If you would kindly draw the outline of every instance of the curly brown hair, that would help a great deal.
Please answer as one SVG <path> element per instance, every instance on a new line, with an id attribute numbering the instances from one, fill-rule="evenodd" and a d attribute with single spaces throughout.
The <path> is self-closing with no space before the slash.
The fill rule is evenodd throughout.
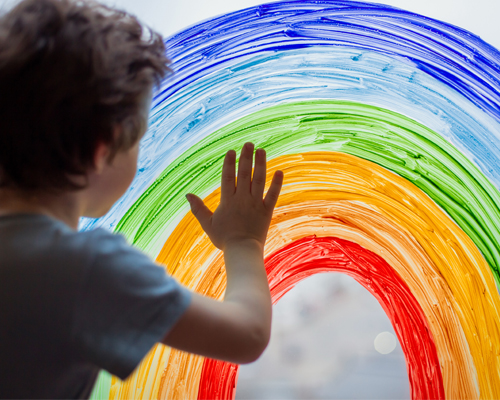
<path id="1" fill-rule="evenodd" d="M 130 148 L 137 142 L 147 123 L 139 113 L 141 100 L 154 84 L 158 84 L 169 71 L 163 40 L 159 34 L 142 26 L 134 16 L 89 0 L 24 0 L 0 18 L 0 186 L 25 190 L 64 190 L 82 188 L 72 181 L 71 175 L 85 176 L 93 166 L 96 147 L 100 142 L 109 145 L 113 153 Z M 117 123 L 123 127 L 121 136 L 117 138 L 113 132 Z"/>

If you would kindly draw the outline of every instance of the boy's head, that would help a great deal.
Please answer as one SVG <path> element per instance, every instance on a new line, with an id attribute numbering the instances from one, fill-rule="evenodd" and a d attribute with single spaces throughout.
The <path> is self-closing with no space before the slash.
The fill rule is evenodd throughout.
<path id="1" fill-rule="evenodd" d="M 128 150 L 134 146 L 146 129 L 147 117 L 143 109 L 152 86 L 158 83 L 168 71 L 164 45 L 161 36 L 148 29 L 144 29 L 134 17 L 91 1 L 61 0 L 25 0 L 0 18 L 0 187 L 31 191 L 68 190 L 82 187 L 82 179 L 95 167 L 96 150 L 104 144 L 110 151 L 110 159 L 119 152 Z"/>

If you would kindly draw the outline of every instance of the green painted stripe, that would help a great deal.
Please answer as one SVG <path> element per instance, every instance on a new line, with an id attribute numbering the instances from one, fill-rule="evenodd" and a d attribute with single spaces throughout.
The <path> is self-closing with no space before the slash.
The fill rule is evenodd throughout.
<path id="1" fill-rule="evenodd" d="M 89 400 L 108 400 L 111 388 L 112 375 L 107 372 L 102 370 L 99 375 Z"/>
<path id="2" fill-rule="evenodd" d="M 209 135 L 176 159 L 158 178 L 127 212 L 117 226 L 117 230 L 123 233 L 139 247 L 153 254 L 163 243 L 162 232 L 176 222 L 186 210 L 185 193 L 192 192 L 201 195 L 206 195 L 219 185 L 222 160 L 227 149 L 240 149 L 244 142 L 251 141 L 267 150 L 268 158 L 311 151 L 334 151 L 347 153 L 376 163 L 411 181 L 444 209 L 469 236 L 481 251 L 488 262 L 498 285 L 500 257 L 499 245 L 500 239 L 500 193 L 473 163 L 451 144 L 435 132 L 417 122 L 397 113 L 381 108 L 353 102 L 322 100 L 309 101 L 284 104 L 265 109 L 240 119 Z"/>

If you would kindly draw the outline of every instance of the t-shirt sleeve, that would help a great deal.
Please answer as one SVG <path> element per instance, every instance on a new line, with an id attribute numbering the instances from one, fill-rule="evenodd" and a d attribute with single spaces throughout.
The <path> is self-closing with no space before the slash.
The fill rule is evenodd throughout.
<path id="1" fill-rule="evenodd" d="M 85 282 L 76 307 L 73 334 L 78 352 L 86 360 L 124 380 L 133 371 L 152 346 L 161 341 L 189 306 L 192 294 L 179 284 L 145 254 L 129 245 L 122 236 L 100 230 L 94 231 L 89 251 L 94 253 L 90 258 L 90 263 Z"/>

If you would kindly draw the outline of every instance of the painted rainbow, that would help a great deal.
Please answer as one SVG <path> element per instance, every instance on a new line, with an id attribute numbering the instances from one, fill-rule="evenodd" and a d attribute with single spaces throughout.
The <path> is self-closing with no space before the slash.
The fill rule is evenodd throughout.
<path id="1" fill-rule="evenodd" d="M 328 0 L 294 0 L 259 6 L 215 18 L 184 30 L 166 41 L 175 76 L 165 81 L 153 100 L 149 130 L 143 141 L 138 175 L 129 191 L 103 220 L 82 222 L 83 230 L 100 225 L 120 232 L 162 264 L 184 285 L 207 295 L 222 299 L 226 283 L 221 253 L 213 247 L 188 210 L 184 195 L 190 191 L 203 196 L 212 207 L 217 206 L 221 163 L 225 152 L 250 140 L 268 150 L 270 174 L 278 168 L 285 171 L 285 186 L 274 216 L 266 249 L 266 266 L 275 303 L 300 280 L 318 272 L 339 271 L 352 276 L 377 298 L 393 325 L 406 356 L 412 399 L 500 399 L 500 297 L 497 288 L 500 278 L 500 53 L 476 36 L 457 27 L 391 7 L 368 3 Z M 92 398 L 227 399 L 234 398 L 238 366 L 178 352 L 158 344 L 126 382 L 102 373 Z"/>

